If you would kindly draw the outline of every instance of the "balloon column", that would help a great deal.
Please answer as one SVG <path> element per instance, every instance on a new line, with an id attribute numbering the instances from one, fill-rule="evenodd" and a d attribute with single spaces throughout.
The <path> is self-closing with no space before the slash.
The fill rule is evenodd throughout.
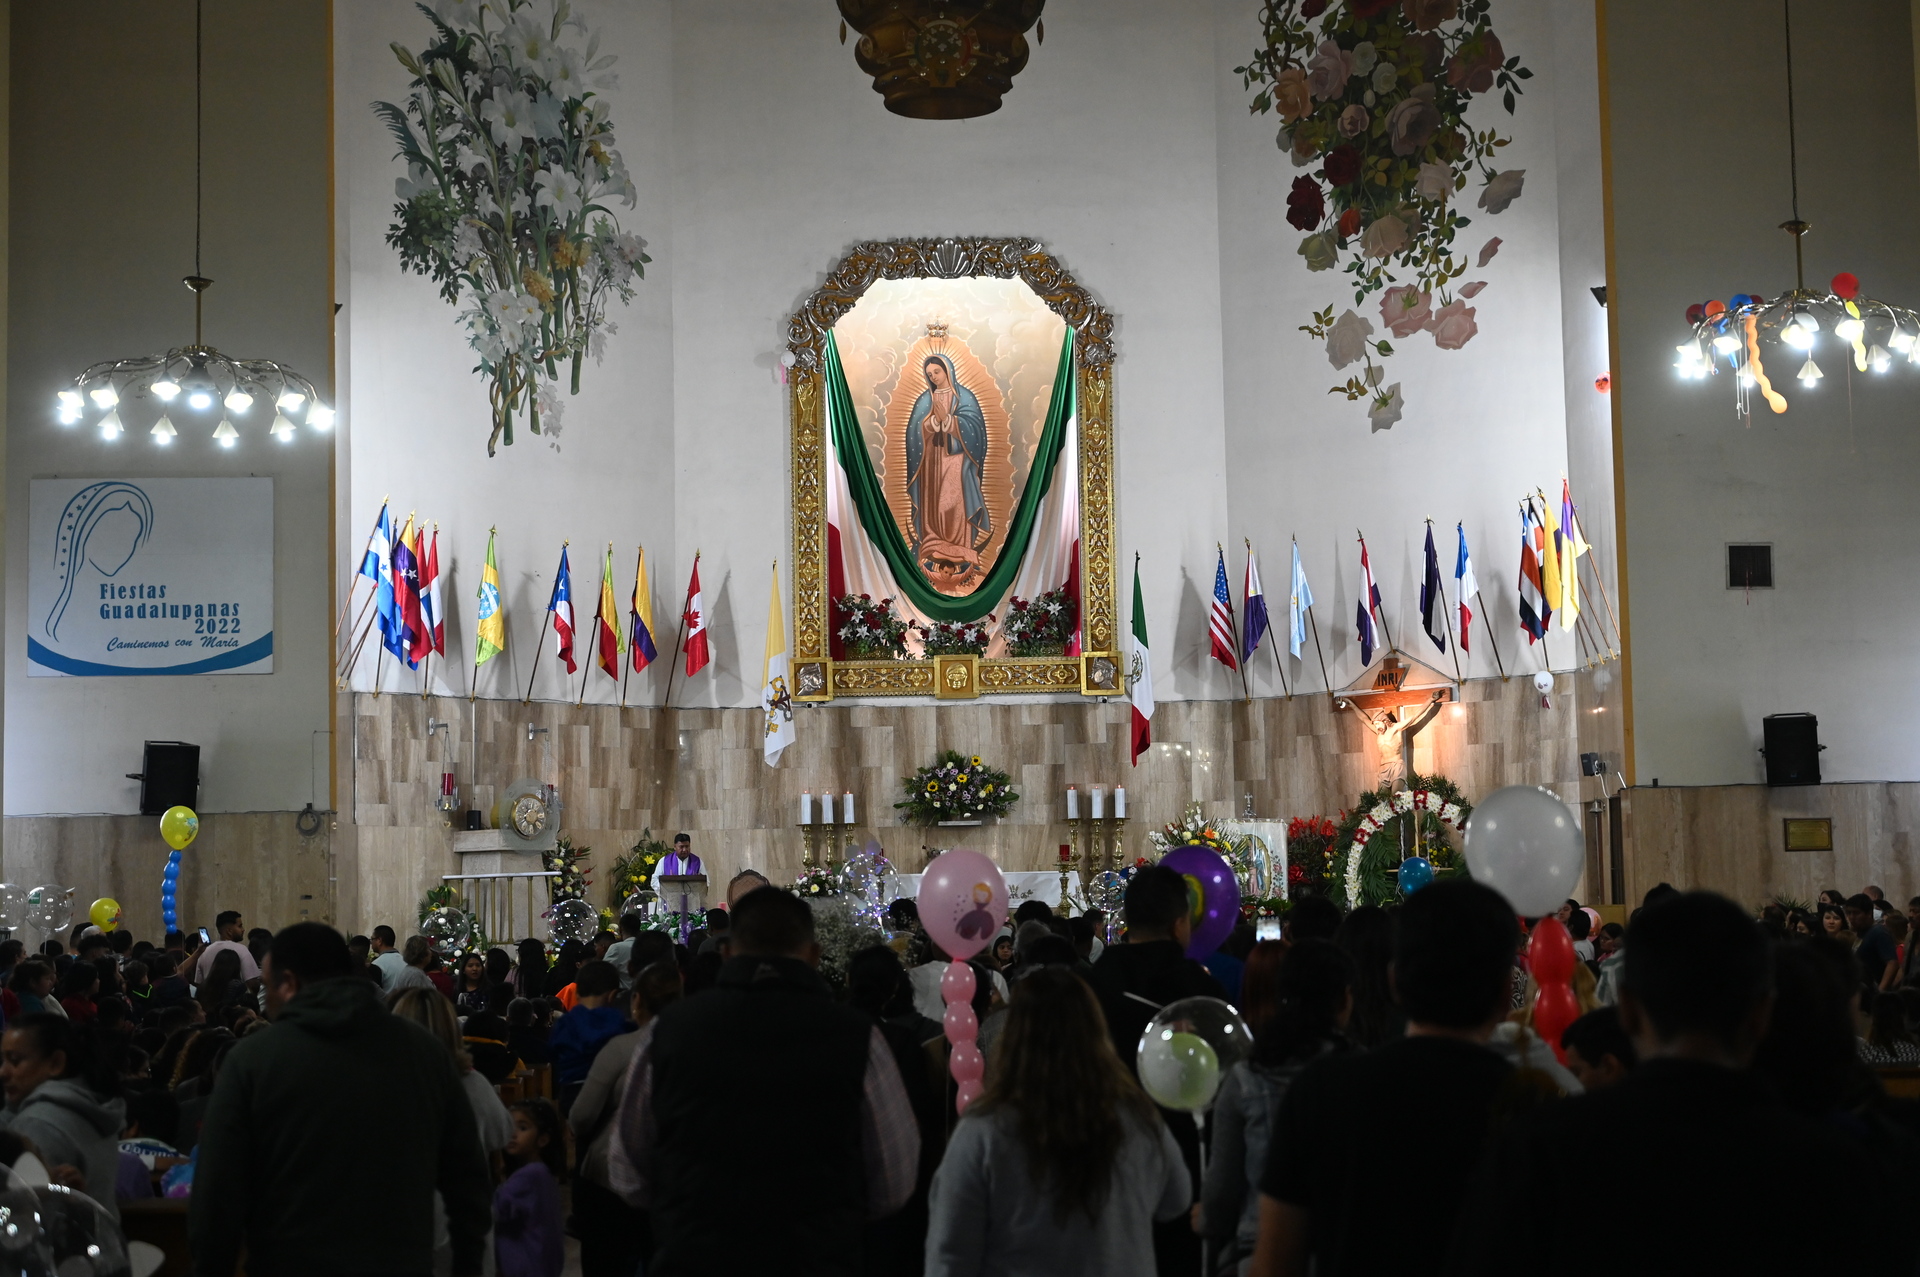
<path id="1" fill-rule="evenodd" d="M 160 821 L 160 830 L 163 838 L 171 849 L 163 875 L 161 894 L 163 916 L 166 932 L 178 931 L 177 890 L 183 850 L 197 838 L 199 823 L 198 815 L 191 809 L 184 806 L 175 806 L 163 814 Z"/>
<path id="2" fill-rule="evenodd" d="M 1465 831 L 1464 854 L 1471 877 L 1501 892 L 1517 914 L 1536 917 L 1554 912 L 1572 893 L 1585 865 L 1584 837 L 1571 808 L 1547 790 L 1531 786 L 1510 786 L 1496 791 L 1474 809 Z"/>
<path id="3" fill-rule="evenodd" d="M 1528 947 L 1529 968 L 1538 988 L 1533 1009 L 1533 1029 L 1552 1050 L 1556 1058 L 1564 1062 L 1561 1036 L 1580 1014 L 1578 1002 L 1570 983 L 1575 963 L 1575 954 L 1569 933 L 1556 917 L 1549 915 L 1535 925 Z"/>
<path id="4" fill-rule="evenodd" d="M 1240 891 L 1235 873 L 1226 859 L 1208 847 L 1195 844 L 1173 848 L 1160 860 L 1160 865 L 1181 875 L 1188 885 L 1191 934 L 1185 952 L 1186 957 L 1197 961 L 1211 955 L 1231 934 L 1239 919 Z"/>
<path id="5" fill-rule="evenodd" d="M 959 847 L 937 857 L 923 873 L 917 899 L 918 914 L 929 938 L 952 958 L 941 979 L 945 1035 L 951 1045 L 949 1068 L 957 1086 L 956 1107 L 962 1114 L 982 1090 L 985 1060 L 977 1045 L 978 1021 L 972 1003 L 976 988 L 975 973 L 965 960 L 984 948 L 1010 914 L 1007 887 L 999 868 L 985 855 Z"/>

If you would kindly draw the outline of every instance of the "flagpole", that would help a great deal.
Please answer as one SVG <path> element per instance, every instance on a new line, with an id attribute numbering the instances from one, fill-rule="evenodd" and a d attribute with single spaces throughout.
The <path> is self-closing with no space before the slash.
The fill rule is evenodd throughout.
<path id="1" fill-rule="evenodd" d="M 367 611 L 372 605 L 377 594 L 377 587 L 363 602 L 361 608 L 348 632 L 350 636 L 354 632 L 360 631 L 363 623 L 367 618 Z M 334 647 L 336 654 L 336 666 L 340 659 L 339 633 L 336 629 Z"/>
<path id="2" fill-rule="evenodd" d="M 1318 660 L 1323 673 L 1323 682 L 1330 697 L 1332 696 L 1331 685 L 1324 660 L 1324 652 L 1317 631 L 1317 624 L 1313 616 L 1311 604 L 1306 609 L 1310 630 L 1313 634 Z"/>
<path id="3" fill-rule="evenodd" d="M 621 708 L 625 708 L 625 700 L 633 666 L 633 661 L 630 654 L 626 662 L 622 677 L 619 703 Z M 639 579 L 640 565 L 643 561 L 643 547 L 637 552 L 636 569 L 636 587 Z M 637 596 L 634 601 L 637 607 Z"/>
<path id="4" fill-rule="evenodd" d="M 1230 603 L 1227 609 L 1236 663 L 1242 678 L 1243 686 L 1243 695 L 1246 702 L 1250 703 L 1251 698 L 1246 669 L 1247 660 L 1242 652 L 1237 623 Z M 1223 558 L 1223 545 L 1217 541 L 1216 548 Z M 1245 602 L 1243 597 L 1243 607 Z"/>
<path id="5" fill-rule="evenodd" d="M 1624 646 L 1624 637 L 1618 620 L 1605 589 L 1604 579 L 1595 563 L 1592 569 L 1609 617 L 1612 622 L 1615 634 Z M 1575 530 L 1582 540 L 1586 541 L 1576 506 L 1574 513 Z"/>
<path id="6" fill-rule="evenodd" d="M 377 618 L 368 617 L 364 623 L 356 622 L 359 627 L 359 637 L 355 640 L 344 671 L 337 673 L 342 682 L 350 678 L 352 671 L 357 665 L 358 658 Z"/>
<path id="7" fill-rule="evenodd" d="M 692 596 L 692 578 L 690 574 L 688 589 L 683 599 L 682 612 L 676 638 L 674 653 L 669 666 L 669 684 L 661 708 L 670 708 L 673 685 L 677 671 L 677 666 L 680 646 L 684 636 L 687 620 L 687 606 Z M 695 573 L 701 553 L 697 548 L 694 566 Z"/>
<path id="8" fill-rule="evenodd" d="M 1365 601 L 1370 611 L 1377 615 L 1383 630 L 1388 640 L 1388 650 L 1394 652 L 1399 650 L 1391 632 L 1390 626 L 1385 619 L 1384 604 L 1375 607 L 1370 595 Z M 1357 530 L 1357 535 L 1364 552 L 1365 548 L 1364 535 Z M 1367 583 L 1363 582 L 1363 590 Z"/>
<path id="9" fill-rule="evenodd" d="M 1463 683 L 1458 656 L 1458 642 L 1451 624 L 1451 607 L 1447 602 L 1444 590 L 1444 577 L 1438 576 L 1436 556 L 1436 573 L 1441 605 L 1444 617 L 1451 652 L 1456 671 L 1456 681 Z M 1426 519 L 1426 525 L 1431 536 L 1432 519 Z"/>
<path id="10" fill-rule="evenodd" d="M 1475 596 L 1481 605 L 1481 613 L 1483 621 L 1502 681 L 1508 681 L 1509 677 L 1504 673 L 1504 665 L 1498 649 L 1496 636 L 1490 621 L 1490 617 L 1487 606 L 1484 602 L 1483 592 L 1477 590 Z"/>
<path id="11" fill-rule="evenodd" d="M 540 648 L 544 645 L 544 637 L 551 625 L 553 612 L 553 600 L 550 596 L 550 604 L 543 619 L 543 626 L 533 656 L 527 692 L 523 700 L 523 704 L 530 704 L 531 694 L 537 673 Z M 571 541 L 563 540 L 563 557 Z"/>
<path id="12" fill-rule="evenodd" d="M 376 673 L 373 694 L 376 698 L 380 696 L 382 691 L 381 684 L 383 673 L 384 652 L 387 650 L 384 641 L 378 650 L 376 660 Z"/>
<path id="13" fill-rule="evenodd" d="M 333 627 L 333 637 L 336 645 L 354 590 L 361 575 L 357 564 L 353 576 L 350 582 L 349 591 L 343 603 L 340 615 L 336 620 Z M 370 531 L 366 546 L 358 560 L 358 564 L 363 564 L 367 554 L 371 552 L 373 541 L 379 526 L 378 519 Z M 390 499 L 390 495 L 383 497 L 383 512 Z M 377 594 L 377 579 L 374 590 Z"/>

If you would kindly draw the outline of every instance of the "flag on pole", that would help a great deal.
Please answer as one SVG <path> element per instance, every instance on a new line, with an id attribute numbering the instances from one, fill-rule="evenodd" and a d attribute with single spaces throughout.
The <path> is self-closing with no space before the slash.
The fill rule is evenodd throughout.
<path id="1" fill-rule="evenodd" d="M 1238 669 L 1232 634 L 1232 603 L 1224 563 L 1224 551 L 1217 548 L 1218 558 L 1209 618 L 1211 655 L 1230 669 Z"/>
<path id="2" fill-rule="evenodd" d="M 391 552 L 391 529 L 387 503 L 383 505 L 370 536 L 368 547 L 356 574 L 374 581 L 377 592 L 381 588 L 383 577 L 382 567 L 387 563 Z M 386 594 L 391 597 L 390 581 L 388 581 Z"/>
<path id="3" fill-rule="evenodd" d="M 1249 547 L 1243 597 L 1242 660 L 1250 660 L 1269 627 L 1268 613 L 1254 555 Z"/>
<path id="4" fill-rule="evenodd" d="M 611 585 L 612 562 L 611 557 L 611 543 L 609 543 L 604 564 L 601 590 L 596 612 L 596 640 L 598 664 L 610 678 L 619 679 L 624 644 L 618 620 L 617 603 Z"/>
<path id="5" fill-rule="evenodd" d="M 690 679 L 710 662 L 710 654 L 706 620 L 698 571 L 699 554 L 696 553 L 683 617 L 687 630 L 685 643 L 686 663 L 685 673 Z"/>
<path id="6" fill-rule="evenodd" d="M 475 666 L 479 666 L 504 650 L 506 635 L 503 607 L 500 592 L 500 579 L 495 555 L 494 534 L 491 529 L 478 592 Z"/>
<path id="7" fill-rule="evenodd" d="M 1307 638 L 1306 613 L 1314 601 L 1295 540 L 1292 546 L 1292 579 L 1289 612 L 1290 631 L 1289 638 L 1289 653 L 1295 658 L 1301 658 L 1303 644 Z"/>
<path id="8" fill-rule="evenodd" d="M 444 621 L 437 548 L 438 529 L 436 524 L 421 569 L 422 617 L 431 650 L 444 657 Z"/>
<path id="9" fill-rule="evenodd" d="M 643 546 L 639 551 L 630 612 L 630 646 L 633 672 L 642 672 L 657 656 L 653 635 L 653 623 L 650 590 L 647 580 Z"/>
<path id="10" fill-rule="evenodd" d="M 411 515 L 394 545 L 393 558 L 394 587 L 399 625 L 393 636 L 394 642 L 389 648 L 397 658 L 404 660 L 410 668 L 416 668 L 425 649 L 422 644 L 423 630 L 420 607 L 417 536 Z"/>
<path id="11" fill-rule="evenodd" d="M 387 509 L 383 506 L 381 518 L 377 525 L 373 544 L 368 553 L 369 561 L 377 555 L 376 574 L 375 610 L 383 647 L 398 658 L 404 659 L 405 637 L 400 612 L 394 572 L 395 541 Z M 363 561 L 363 574 L 368 563 Z"/>
<path id="12" fill-rule="evenodd" d="M 1544 637 L 1551 614 L 1546 602 L 1535 534 L 1536 521 L 1530 506 L 1522 505 L 1520 513 L 1522 535 L 1518 586 L 1520 622 L 1530 644 Z"/>
<path id="13" fill-rule="evenodd" d="M 1561 591 L 1557 606 L 1560 612 L 1562 630 L 1572 630 L 1579 615 L 1577 561 L 1580 556 L 1586 554 L 1590 547 L 1580 539 L 1568 482 L 1563 478 L 1562 498 L 1556 540 L 1559 553 L 1559 572 L 1561 583 Z"/>
<path id="14" fill-rule="evenodd" d="M 1549 530 L 1544 523 L 1544 515 L 1534 510 L 1530 500 L 1528 504 L 1532 525 L 1532 537 L 1546 611 L 1539 616 L 1544 630 L 1553 612 L 1560 608 L 1562 600 L 1559 550 L 1556 543 L 1557 533 Z"/>
<path id="15" fill-rule="evenodd" d="M 1470 625 L 1473 615 L 1469 601 L 1479 594 L 1479 589 L 1462 523 L 1457 523 L 1458 551 L 1454 575 L 1457 583 L 1456 590 L 1459 612 L 1459 645 L 1462 652 L 1470 652 Z"/>
<path id="16" fill-rule="evenodd" d="M 776 565 L 773 571 L 765 656 L 765 679 L 762 704 L 765 717 L 765 730 L 763 740 L 763 758 L 768 766 L 777 765 L 781 752 L 795 740 L 796 730 L 788 680 L 789 660 Z"/>
<path id="17" fill-rule="evenodd" d="M 567 548 L 564 544 L 548 609 L 551 614 L 557 645 L 557 655 L 565 664 L 567 673 L 571 674 L 577 670 L 574 652 L 574 613 L 571 598 L 570 573 Z"/>
<path id="18" fill-rule="evenodd" d="M 1136 558 L 1131 625 L 1133 652 L 1130 673 L 1131 729 L 1131 761 L 1136 767 L 1138 759 L 1151 743 L 1150 722 L 1155 710 L 1147 629 L 1138 561 Z"/>
<path id="19" fill-rule="evenodd" d="M 1374 614 L 1380 607 L 1380 595 L 1371 570 L 1369 557 L 1364 537 L 1361 537 L 1361 590 L 1357 605 L 1356 628 L 1361 650 L 1363 667 L 1370 665 L 1377 642 L 1377 635 Z"/>
<path id="20" fill-rule="evenodd" d="M 1442 653 L 1447 650 L 1445 616 L 1445 604 L 1440 570 L 1430 523 L 1426 530 L 1423 579 L 1420 598 L 1423 627 L 1429 638 Z"/>

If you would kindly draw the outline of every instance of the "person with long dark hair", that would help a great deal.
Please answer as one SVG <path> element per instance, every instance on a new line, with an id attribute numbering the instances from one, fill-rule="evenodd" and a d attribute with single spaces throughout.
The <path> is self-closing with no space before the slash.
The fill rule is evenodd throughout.
<path id="1" fill-rule="evenodd" d="M 549 968 L 544 944 L 536 938 L 528 938 L 520 941 L 517 947 L 517 962 L 515 974 L 515 983 L 518 996 L 522 998 L 537 998 L 543 996 Z"/>
<path id="2" fill-rule="evenodd" d="M 49 1013 L 28 1013 L 9 1024 L 0 1040 L 0 1086 L 4 1087 L 7 1104 L 1 1126 L 31 1141 L 51 1170 L 70 1165 L 83 1177 L 79 1186 L 117 1220 L 118 1136 L 127 1124 L 118 1071 L 95 1030 Z"/>
<path id="3" fill-rule="evenodd" d="M 1404 1036 L 1406 1017 L 1396 1004 L 1388 977 L 1393 952 L 1394 916 L 1378 906 L 1364 906 L 1345 916 L 1334 940 L 1352 962 L 1353 1012 L 1347 1033 L 1355 1045 L 1367 1050 Z"/>
<path id="4" fill-rule="evenodd" d="M 1152 1103 L 1119 1060 L 1099 1005 L 1088 986 L 1067 967 L 1043 967 L 1017 984 L 1004 1030 L 989 1061 L 984 1090 L 957 1125 L 932 1185 L 926 1271 L 929 1277 L 1044 1273 L 1061 1277 L 1149 1277 L 1155 1270 L 1151 1222 L 1184 1216 L 1191 1200 L 1191 1183 L 1183 1156 Z"/>
<path id="5" fill-rule="evenodd" d="M 1236 1272 L 1251 1255 L 1258 1235 L 1258 1185 L 1266 1166 L 1276 1113 L 1291 1082 L 1308 1063 L 1350 1046 L 1345 1034 L 1354 1007 L 1353 964 L 1342 948 L 1323 940 L 1306 940 L 1286 951 L 1273 977 L 1272 1011 L 1254 1027 L 1254 1059 L 1234 1066 L 1224 1078 L 1213 1108 L 1214 1141 L 1204 1183 L 1202 1219 L 1216 1259 L 1215 1271 Z"/>
<path id="6" fill-rule="evenodd" d="M 492 986 L 487 970 L 487 959 L 476 951 L 470 951 L 462 958 L 456 983 L 455 1003 L 458 1014 L 464 1016 L 485 1012 L 488 1007 Z"/>

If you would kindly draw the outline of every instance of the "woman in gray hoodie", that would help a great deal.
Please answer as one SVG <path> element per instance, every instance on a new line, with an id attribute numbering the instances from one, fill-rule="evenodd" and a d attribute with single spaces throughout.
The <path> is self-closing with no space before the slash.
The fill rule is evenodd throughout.
<path id="1" fill-rule="evenodd" d="M 0 1125 L 31 1141 L 51 1173 L 63 1166 L 75 1168 L 85 1180 L 79 1187 L 117 1220 L 116 1186 L 119 1137 L 127 1122 L 116 1069 L 99 1046 L 92 1026 L 73 1025 L 67 1018 L 42 1012 L 23 1015 L 8 1024 L 0 1043 L 0 1087 L 4 1088 L 6 1107 L 0 1114 Z"/>

